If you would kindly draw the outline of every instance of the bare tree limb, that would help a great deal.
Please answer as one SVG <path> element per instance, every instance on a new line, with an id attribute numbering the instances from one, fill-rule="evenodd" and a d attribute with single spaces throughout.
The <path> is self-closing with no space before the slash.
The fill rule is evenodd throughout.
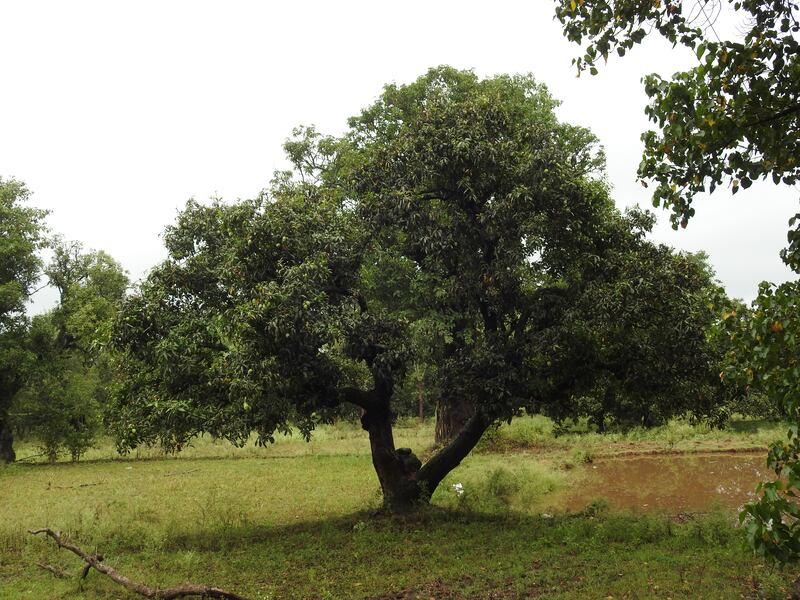
<path id="1" fill-rule="evenodd" d="M 73 486 L 53 486 L 49 481 L 46 490 L 53 490 L 76 489 L 81 488 L 92 487 L 106 484 L 103 480 L 100 482 L 90 483 L 85 483 Z"/>
<path id="2" fill-rule="evenodd" d="M 77 555 L 87 564 L 83 569 L 82 577 L 86 576 L 90 567 L 107 576 L 115 582 L 129 590 L 149 598 L 156 598 L 164 600 L 170 600 L 190 596 L 198 596 L 206 598 L 218 598 L 232 600 L 249 600 L 245 597 L 216 587 L 191 584 L 164 589 L 154 588 L 132 581 L 119 573 L 110 566 L 102 564 L 103 556 L 96 554 L 88 554 L 80 548 L 64 539 L 60 534 L 49 528 L 43 528 L 35 530 L 28 530 L 31 534 L 35 535 L 44 533 L 55 541 L 59 548 L 63 548 Z"/>
<path id="3" fill-rule="evenodd" d="M 42 569 L 48 571 L 58 578 L 67 578 L 67 574 L 61 569 L 52 565 L 39 562 L 36 563 L 36 565 Z"/>

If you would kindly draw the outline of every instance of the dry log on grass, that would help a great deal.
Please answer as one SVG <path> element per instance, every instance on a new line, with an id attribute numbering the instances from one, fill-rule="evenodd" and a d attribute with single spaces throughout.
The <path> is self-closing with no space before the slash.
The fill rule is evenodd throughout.
<path id="1" fill-rule="evenodd" d="M 58 547 L 66 549 L 80 557 L 86 564 L 82 573 L 83 579 L 91 568 L 107 576 L 115 582 L 129 590 L 149 598 L 168 600 L 190 596 L 197 596 L 205 598 L 217 598 L 233 600 L 249 600 L 245 597 L 219 588 L 210 586 L 190 584 L 162 589 L 150 587 L 130 580 L 108 565 L 102 564 L 103 556 L 98 554 L 88 554 L 77 546 L 63 539 L 61 535 L 48 527 L 35 530 L 28 530 L 31 534 L 35 535 L 44 533 L 55 541 Z"/>

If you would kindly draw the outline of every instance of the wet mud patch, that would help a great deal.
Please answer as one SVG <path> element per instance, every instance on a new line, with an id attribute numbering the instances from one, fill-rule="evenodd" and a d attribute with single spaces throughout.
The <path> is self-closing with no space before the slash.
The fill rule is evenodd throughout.
<path id="1" fill-rule="evenodd" d="M 716 507 L 736 509 L 755 497 L 755 488 L 760 481 L 775 479 L 774 473 L 767 468 L 765 454 L 716 453 L 714 454 L 656 455 L 603 459 L 584 466 L 578 482 L 553 502 L 553 506 L 573 512 L 581 511 L 597 500 L 607 501 L 611 508 L 677 513 L 707 510 Z"/>

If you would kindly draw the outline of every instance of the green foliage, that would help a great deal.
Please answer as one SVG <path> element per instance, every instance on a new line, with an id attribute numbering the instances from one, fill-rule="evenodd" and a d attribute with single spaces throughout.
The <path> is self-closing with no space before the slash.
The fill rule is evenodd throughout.
<path id="1" fill-rule="evenodd" d="M 776 472 L 777 480 L 760 484 L 761 496 L 758 501 L 748 504 L 740 517 L 746 526 L 749 541 L 757 552 L 778 562 L 796 561 L 800 556 L 800 511 L 796 499 L 800 490 L 800 439 L 797 432 L 800 419 L 800 326 L 798 307 L 800 288 L 799 282 L 789 282 L 778 286 L 763 283 L 751 310 L 732 310 L 724 314 L 725 318 L 721 326 L 730 338 L 727 368 L 721 375 L 761 392 L 776 403 L 792 424 L 788 431 L 787 440 L 773 444 L 768 455 L 768 466 Z"/>
<path id="2" fill-rule="evenodd" d="M 536 357 L 555 391 L 541 408 L 558 419 L 589 416 L 602 432 L 609 417 L 619 427 L 660 425 L 672 417 L 691 411 L 698 417 L 716 417 L 727 398 L 718 376 L 722 354 L 706 333 L 715 319 L 715 307 L 725 295 L 714 281 L 704 256 L 677 254 L 667 247 L 655 245 L 640 237 L 606 254 L 601 275 L 587 282 L 580 295 L 566 311 L 561 323 L 550 331 Z M 633 212 L 628 215 L 634 223 L 646 216 Z"/>
<path id="3" fill-rule="evenodd" d="M 559 313 L 545 314 L 545 306 L 562 305 L 612 242 L 616 214 L 602 179 L 603 155 L 590 131 L 557 122 L 553 112 L 558 102 L 530 76 L 502 76 L 481 80 L 471 73 L 440 66 L 408 86 L 388 86 L 379 101 L 351 120 L 350 149 L 342 176 L 360 199 L 361 213 L 379 243 L 415 266 L 419 283 L 414 291 L 419 310 L 434 326 L 427 342 L 435 344 L 436 376 L 445 401 L 467 401 L 472 411 L 483 412 L 490 420 L 511 418 L 519 407 L 527 403 L 539 382 L 525 360 L 535 338 Z"/>
<path id="4" fill-rule="evenodd" d="M 177 448 L 202 430 L 241 444 L 255 430 L 263 443 L 294 421 L 307 436 L 316 423 L 328 419 L 343 401 L 360 402 L 364 394 L 390 395 L 393 402 L 412 394 L 416 383 L 468 397 L 490 420 L 511 416 L 531 391 L 523 357 L 537 326 L 534 319 L 543 287 L 561 289 L 579 282 L 578 274 L 608 241 L 601 239 L 616 211 L 599 176 L 603 157 L 589 131 L 557 122 L 553 110 L 557 103 L 533 78 L 500 76 L 482 81 L 472 73 L 441 67 L 408 86 L 387 86 L 379 100 L 350 121 L 350 131 L 338 141 L 301 128 L 286 146 L 295 170 L 277 175 L 268 194 L 236 205 L 189 203 L 165 238 L 170 255 L 128 302 L 115 327 L 114 345 L 122 351 L 119 367 L 125 375 L 116 395 L 117 432 L 123 448 L 156 441 Z"/>
<path id="5" fill-rule="evenodd" d="M 727 182 L 733 194 L 758 179 L 770 179 L 776 184 L 794 185 L 800 176 L 800 52 L 798 8 L 795 2 L 764 2 L 760 0 L 700 0 L 696 3 L 671 0 L 652 2 L 592 0 L 559 0 L 556 12 L 567 38 L 580 44 L 586 41 L 585 55 L 574 61 L 580 71 L 588 68 L 594 75 L 597 61 L 617 52 L 621 57 L 653 30 L 674 44 L 682 44 L 695 52 L 699 65 L 666 80 L 656 75 L 645 76 L 645 90 L 651 101 L 645 112 L 659 129 L 644 134 L 645 149 L 638 177 L 656 183 L 652 202 L 673 209 L 673 226 L 685 225 L 694 213 L 692 198 L 701 191 L 713 192 L 717 186 Z M 742 38 L 727 40 L 710 37 L 714 16 L 728 3 L 745 30 Z M 789 246 L 783 255 L 788 265 L 799 269 L 800 231 L 789 232 Z"/>
<path id="6" fill-rule="evenodd" d="M 96 371 L 87 367 L 82 357 L 76 353 L 65 351 L 59 343 L 59 332 L 50 315 L 39 315 L 33 319 L 29 335 L 31 350 L 36 354 L 36 361 L 32 366 L 27 384 L 20 393 L 16 409 L 18 426 L 26 432 L 33 433 L 49 460 L 55 461 L 61 451 L 66 450 L 73 460 L 77 460 L 89 447 L 100 426 L 100 408 L 94 393 L 99 384 Z"/>
<path id="7" fill-rule="evenodd" d="M 111 322 L 126 291 L 128 280 L 120 265 L 104 252 L 83 252 L 79 243 L 67 243 L 56 237 L 53 259 L 45 271 L 49 281 L 59 291 L 60 303 L 48 313 L 34 317 L 28 337 L 28 347 L 37 359 L 31 366 L 26 385 L 20 393 L 16 410 L 18 427 L 34 435 L 39 441 L 46 455 L 53 461 L 65 449 L 75 461 L 88 449 L 99 430 L 107 394 L 113 377 L 105 347 L 109 338 Z"/>
<path id="8" fill-rule="evenodd" d="M 554 424 L 551 419 L 541 415 L 520 415 L 509 423 L 500 425 L 491 428 L 485 432 L 478 447 L 482 451 L 502 452 L 518 449 L 549 445 L 555 436 L 554 431 Z"/>
<path id="9" fill-rule="evenodd" d="M 41 262 L 36 252 L 45 245 L 43 220 L 47 212 L 38 209 L 26 207 L 24 203 L 28 200 L 29 192 L 24 184 L 13 179 L 5 181 L 0 177 L 0 331 L 9 326 L 11 321 L 23 313 L 25 303 L 39 277 Z"/>
<path id="10" fill-rule="evenodd" d="M 694 51 L 699 64 L 695 68 L 675 74 L 669 82 L 654 74 L 645 78 L 645 90 L 651 101 L 645 112 L 660 130 L 644 133 L 645 151 L 639 169 L 639 178 L 656 183 L 652 202 L 673 209 L 673 226 L 685 226 L 694 213 L 692 198 L 701 191 L 713 192 L 718 185 L 728 183 L 733 194 L 760 178 L 770 179 L 776 184 L 794 185 L 800 176 L 800 53 L 798 5 L 793 1 L 732 0 L 728 3 L 745 28 L 742 38 L 731 40 L 712 39 L 713 16 L 724 2 L 651 2 L 591 0 L 560 0 L 556 12 L 568 38 L 580 44 L 587 38 L 586 55 L 575 60 L 579 71 L 588 68 L 596 74 L 595 62 L 615 51 L 621 56 L 645 38 L 649 29 Z M 799 415 L 796 405 L 799 376 L 792 318 L 797 296 L 796 282 L 775 288 L 763 284 L 751 314 L 728 312 L 726 327 L 731 334 L 729 380 L 739 384 L 750 384 L 796 423 Z M 795 473 L 800 473 L 796 424 L 790 431 L 786 443 L 774 445 L 768 461 L 782 479 L 762 486 L 764 493 L 760 501 L 747 507 L 749 539 L 755 550 L 780 562 L 800 558 L 800 533 L 796 527 L 797 509 L 792 500 L 796 487 Z M 788 246 L 781 255 L 793 270 L 800 271 L 800 214 L 789 220 Z"/>
<path id="11" fill-rule="evenodd" d="M 285 183 L 273 189 L 273 194 L 230 206 L 218 202 L 205 207 L 191 201 L 164 237 L 171 258 L 153 270 L 137 294 L 128 299 L 115 325 L 113 343 L 120 352 L 116 365 L 123 377 L 115 393 L 113 429 L 123 448 L 159 441 L 166 447 L 178 448 L 202 430 L 242 445 L 254 430 L 262 443 L 272 440 L 275 431 L 286 431 L 292 419 L 306 436 L 338 401 L 336 385 L 359 385 L 370 375 L 349 357 L 371 352 L 374 344 L 397 345 L 391 339 L 398 324 L 360 313 L 356 288 L 363 233 L 353 225 L 353 215 L 339 209 L 337 200 L 313 187 Z M 391 369 L 400 348 L 371 357 L 375 368 Z"/>
<path id="12" fill-rule="evenodd" d="M 486 428 L 554 397 L 554 379 L 572 380 L 573 365 L 567 359 L 551 374 L 539 358 L 551 351 L 552 333 L 582 310 L 581 301 L 598 303 L 601 295 L 614 297 L 626 277 L 643 277 L 670 253 L 652 248 L 650 261 L 641 259 L 650 247 L 641 240 L 653 217 L 639 211 L 620 216 L 603 181 L 603 155 L 590 131 L 558 122 L 553 112 L 558 102 L 530 76 L 498 76 L 482 80 L 472 73 L 439 66 L 408 85 L 388 85 L 375 103 L 353 118 L 342 138 L 323 137 L 311 128 L 299 128 L 285 147 L 295 169 L 277 174 L 269 190 L 256 199 L 230 204 L 189 202 L 165 236 L 169 259 L 154 269 L 115 322 L 113 340 L 122 377 L 114 395 L 113 430 L 123 450 L 154 443 L 177 450 L 203 431 L 243 445 L 254 431 L 262 444 L 294 425 L 307 437 L 316 425 L 342 415 L 345 402 L 360 408 L 385 497 L 405 493 L 388 482 L 401 480 L 428 495 L 470 451 Z M 418 471 L 400 460 L 392 435 L 392 420 L 398 411 L 408 414 L 423 393 L 428 404 L 462 402 L 470 424 L 460 444 L 443 448 Z M 682 311 L 668 312 L 649 335 L 653 349 L 636 346 L 623 359 L 658 362 L 650 379 L 643 377 L 636 391 L 643 397 L 651 380 L 668 378 L 668 365 L 697 362 L 699 341 L 685 342 L 679 356 L 675 341 L 683 329 L 695 331 L 704 314 L 692 301 Z M 672 271 L 657 282 L 632 319 L 653 320 L 646 305 L 669 291 L 675 305 L 686 302 L 706 273 L 691 258 L 675 259 Z M 613 327 L 614 311 L 633 303 L 639 291 L 632 288 L 607 308 L 605 328 Z M 605 351 L 609 358 L 624 345 L 624 330 Z M 593 365 L 585 377 L 598 376 Z"/>
<path id="13" fill-rule="evenodd" d="M 525 460 L 518 457 L 510 458 L 488 455 L 472 460 L 449 476 L 438 490 L 433 499 L 435 504 L 467 513 L 508 514 L 511 510 L 521 514 L 536 514 L 548 499 L 551 493 L 567 490 L 570 483 L 567 473 L 551 465 L 537 461 Z"/>

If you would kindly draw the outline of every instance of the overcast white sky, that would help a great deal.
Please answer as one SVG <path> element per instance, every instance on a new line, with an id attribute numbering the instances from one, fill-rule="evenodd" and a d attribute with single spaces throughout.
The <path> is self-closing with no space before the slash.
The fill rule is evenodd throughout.
<path id="1" fill-rule="evenodd" d="M 530 72 L 564 102 L 558 113 L 563 120 L 592 128 L 607 149 L 609 177 L 618 206 L 650 205 L 648 193 L 634 179 L 641 152 L 640 134 L 647 126 L 640 76 L 653 71 L 666 75 L 691 64 L 692 55 L 657 40 L 602 69 L 599 76 L 577 78 L 570 62 L 579 50 L 562 37 L 550 0 L 355 2 L 304 1 L 284 2 L 106 2 L 1 0 L 0 175 L 25 181 L 33 193 L 32 204 L 52 211 L 48 221 L 52 231 L 114 255 L 136 280 L 166 255 L 159 235 L 190 196 L 202 201 L 215 194 L 230 200 L 254 196 L 268 183 L 274 170 L 285 166 L 280 145 L 297 124 L 315 124 L 321 132 L 342 133 L 347 118 L 372 102 L 386 82 L 409 82 L 439 63 L 474 70 L 479 74 Z M 733 198 L 723 190 L 696 201 L 697 215 L 686 230 L 673 232 L 663 211 L 654 238 L 680 249 L 708 251 L 718 276 L 732 295 L 752 300 L 760 280 L 783 281 L 792 276 L 779 260 L 790 216 L 797 212 L 798 189 L 757 184 Z M 44 290 L 35 297 L 33 312 L 48 308 L 55 295 Z"/>

